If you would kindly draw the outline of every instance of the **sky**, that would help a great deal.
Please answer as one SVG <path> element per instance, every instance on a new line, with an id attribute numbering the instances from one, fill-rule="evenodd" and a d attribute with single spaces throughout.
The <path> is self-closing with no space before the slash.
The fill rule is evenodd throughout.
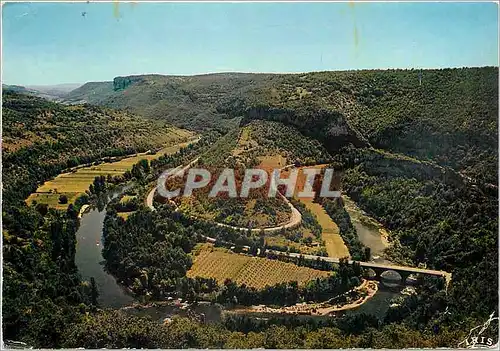
<path id="1" fill-rule="evenodd" d="M 3 5 L 2 20 L 2 79 L 4 84 L 35 85 L 108 81 L 117 76 L 152 73 L 182 75 L 218 72 L 301 72 L 335 70 L 404 68 L 430 68 L 484 66 L 498 66 L 498 6 L 494 3 L 232 3 L 8 3 Z"/>

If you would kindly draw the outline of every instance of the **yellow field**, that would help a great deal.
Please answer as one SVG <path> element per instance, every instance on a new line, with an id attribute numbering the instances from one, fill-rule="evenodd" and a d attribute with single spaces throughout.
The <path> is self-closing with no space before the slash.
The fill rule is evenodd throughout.
<path id="1" fill-rule="evenodd" d="M 71 172 L 61 174 L 52 180 L 46 182 L 38 188 L 36 192 L 30 195 L 26 201 L 29 205 L 35 200 L 39 203 L 45 203 L 52 207 L 60 209 L 66 209 L 69 204 L 74 202 L 75 199 L 86 191 L 93 182 L 95 177 L 102 175 L 106 176 L 109 174 L 113 176 L 124 174 L 127 170 L 131 170 L 134 165 L 142 159 L 152 160 L 156 159 L 165 154 L 172 154 L 176 152 L 181 148 L 186 146 L 193 140 L 168 146 L 153 154 L 140 153 L 130 157 L 125 158 L 116 162 L 108 163 L 76 169 Z M 58 203 L 58 199 L 61 194 L 66 194 L 68 197 L 68 204 L 63 205 Z M 180 139 L 178 135 L 172 139 L 172 142 L 177 142 L 181 140 L 186 140 L 186 136 Z M 192 136 L 192 133 L 186 131 L 187 136 Z"/>
<path id="2" fill-rule="evenodd" d="M 271 286 L 280 283 L 291 281 L 296 281 L 301 285 L 311 280 L 321 277 L 326 277 L 331 273 L 304 267 L 300 267 L 294 264 L 279 261 L 233 253 L 226 249 L 216 248 L 212 245 L 208 244 L 203 244 L 194 249 L 193 265 L 187 273 L 187 277 L 196 277 L 215 278 L 220 285 L 228 278 L 237 283 L 261 289 L 267 285 Z"/>
<path id="3" fill-rule="evenodd" d="M 263 169 L 270 173 L 271 172 L 275 169 L 277 169 L 285 166 L 286 164 L 286 158 L 281 155 L 278 154 L 274 155 L 262 156 L 257 158 L 260 162 L 258 168 Z"/>
<path id="4" fill-rule="evenodd" d="M 305 178 L 300 169 L 305 167 L 301 167 L 299 170 L 295 194 L 295 198 L 304 204 L 308 210 L 316 216 L 318 222 L 322 228 L 322 239 L 324 240 L 326 249 L 329 257 L 341 258 L 344 257 L 350 257 L 348 249 L 340 235 L 340 231 L 338 227 L 320 204 L 313 202 L 313 198 L 305 198 L 303 197 L 299 198 L 296 196 L 298 192 L 302 191 L 305 183 Z M 324 168 L 326 165 L 307 166 L 306 168 Z M 287 175 L 287 172 L 283 173 Z"/>
<path id="5" fill-rule="evenodd" d="M 321 238 L 324 240 L 326 249 L 329 257 L 334 257 L 339 258 L 346 257 L 350 257 L 348 249 L 340 235 L 340 230 L 336 224 L 326 212 L 320 204 L 312 202 L 312 200 L 306 199 L 299 199 L 306 207 L 306 208 L 316 216 L 318 222 L 322 228 Z"/>
<path id="6" fill-rule="evenodd" d="M 74 202 L 80 194 L 78 193 L 66 192 L 62 192 L 55 194 L 45 193 L 47 194 L 41 193 L 34 193 L 30 195 L 30 197 L 25 201 L 30 204 L 35 199 L 38 203 L 47 204 L 49 207 L 61 210 L 66 210 L 69 204 Z M 66 195 L 68 198 L 68 204 L 59 204 L 59 195 Z"/>
<path id="7" fill-rule="evenodd" d="M 136 196 L 129 195 L 125 195 L 120 199 L 120 203 L 124 204 L 136 198 Z"/>
<path id="8" fill-rule="evenodd" d="M 238 143 L 239 145 L 244 146 L 249 144 L 251 140 L 250 133 L 250 129 L 249 127 L 245 127 L 241 129 L 240 137 Z"/>

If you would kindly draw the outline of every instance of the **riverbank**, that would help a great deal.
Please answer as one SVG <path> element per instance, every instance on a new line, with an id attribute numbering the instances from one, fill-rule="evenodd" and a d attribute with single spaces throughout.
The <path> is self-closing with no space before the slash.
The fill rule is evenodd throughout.
<path id="1" fill-rule="evenodd" d="M 90 207 L 90 205 L 86 204 L 84 204 L 80 209 L 78 216 L 79 219 L 81 219 L 83 215 Z"/>
<path id="2" fill-rule="evenodd" d="M 267 315 L 280 316 L 325 317 L 335 316 L 337 313 L 351 311 L 365 305 L 371 298 L 375 296 L 379 289 L 378 282 L 372 281 L 364 280 L 359 286 L 347 292 L 322 303 L 301 303 L 291 306 L 279 308 L 274 308 L 263 305 L 244 307 L 229 308 L 216 303 L 205 301 L 190 303 L 181 299 L 171 299 L 167 301 L 156 301 L 143 304 L 136 302 L 130 305 L 119 308 L 124 312 L 136 315 L 147 315 L 161 323 L 168 323 L 176 316 L 182 316 L 192 318 L 204 323 L 219 322 L 227 315 L 235 314 L 242 315 L 246 315 L 250 317 L 258 317 Z M 348 303 L 333 303 L 332 300 L 341 300 L 344 298 L 348 299 Z M 348 296 L 360 294 L 357 298 L 349 300 Z"/>
<path id="3" fill-rule="evenodd" d="M 359 239 L 363 245 L 370 248 L 371 254 L 371 258 L 373 262 L 390 264 L 390 261 L 385 253 L 385 250 L 390 247 L 389 237 L 389 233 L 386 228 L 384 228 L 382 224 L 362 210 L 351 198 L 344 194 L 342 197 L 345 209 L 349 215 L 352 223 L 356 230 Z"/>
<path id="4" fill-rule="evenodd" d="M 373 281 L 363 280 L 362 284 L 351 290 L 326 302 L 320 303 L 300 303 L 290 306 L 278 308 L 274 308 L 263 305 L 261 305 L 225 311 L 231 313 L 243 313 L 247 314 L 256 313 L 274 314 L 295 315 L 323 316 L 332 315 L 338 312 L 354 309 L 359 307 L 365 303 L 377 293 L 378 289 L 378 282 Z M 341 298 L 341 297 L 345 297 L 348 302 L 344 304 L 332 303 L 333 300 Z M 359 297 L 357 299 L 349 301 L 349 295 L 356 295 L 357 293 Z"/>

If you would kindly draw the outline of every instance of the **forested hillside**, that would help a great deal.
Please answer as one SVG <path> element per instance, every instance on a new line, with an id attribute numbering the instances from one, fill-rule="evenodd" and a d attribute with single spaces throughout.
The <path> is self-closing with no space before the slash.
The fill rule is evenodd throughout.
<path id="1" fill-rule="evenodd" d="M 260 85 L 260 81 L 268 75 L 240 74 L 216 74 L 214 75 L 188 76 L 170 76 L 152 75 L 121 77 L 116 77 L 113 82 L 96 82 L 88 83 L 68 94 L 65 98 L 66 103 L 80 102 L 84 101 L 90 103 L 128 110 L 147 117 L 169 121 L 177 126 L 189 129 L 204 130 L 211 128 L 223 128 L 228 125 L 228 121 L 221 121 L 228 116 L 217 111 L 215 107 L 222 101 L 227 100 L 228 96 L 249 95 L 248 90 Z"/>
<path id="2" fill-rule="evenodd" d="M 7 91 L 21 93 L 35 96 L 44 98 L 51 101 L 60 101 L 62 97 L 71 91 L 79 87 L 81 84 L 70 84 L 48 85 L 23 86 L 17 85 L 10 85 L 2 84 L 2 90 Z"/>
<path id="3" fill-rule="evenodd" d="M 263 101 L 245 103 L 245 108 L 240 107 L 232 113 L 245 115 L 247 119 L 260 118 L 279 120 L 297 126 L 304 134 L 316 136 L 330 150 L 339 146 L 338 136 L 349 136 L 348 141 L 358 147 L 359 139 L 368 141 L 372 146 L 429 160 L 452 167 L 477 180 L 497 183 L 498 91 L 498 69 L 492 67 L 417 71 L 405 70 L 341 72 L 322 72 L 299 75 L 283 76 L 283 81 L 268 88 L 266 94 L 259 94 Z"/>
<path id="4" fill-rule="evenodd" d="M 82 100 L 118 108 L 128 109 L 148 117 L 163 119 L 189 129 L 202 129 L 221 126 L 221 118 L 244 116 L 244 121 L 255 119 L 271 119 L 295 126 L 304 134 L 320 140 L 330 152 L 348 143 L 358 146 L 369 145 L 429 160 L 452 167 L 477 180 L 496 183 L 497 153 L 498 69 L 493 67 L 432 70 L 408 70 L 321 72 L 302 74 L 215 74 L 196 76 L 166 76 L 154 75 L 118 77 L 113 82 L 89 83 L 69 94 L 68 101 Z"/>
<path id="5" fill-rule="evenodd" d="M 390 239 L 393 243 L 388 253 L 392 261 L 414 266 L 421 264 L 434 268 L 451 272 L 453 276 L 450 288 L 446 297 L 434 296 L 434 312 L 426 317 L 418 312 L 418 304 L 401 309 L 397 317 L 392 321 L 406 319 L 409 324 L 427 322 L 435 318 L 443 318 L 442 313 L 446 307 L 450 314 L 446 321 L 452 325 L 470 317 L 484 316 L 493 312 L 498 313 L 498 215 L 498 196 L 496 190 L 475 187 L 457 178 L 436 169 L 434 165 L 371 150 L 350 148 L 336 156 L 337 163 L 343 165 L 344 173 L 342 181 L 343 191 L 358 203 L 364 210 L 373 215 L 391 231 Z"/>
<path id="6" fill-rule="evenodd" d="M 65 106 L 36 97 L 4 91 L 2 98 L 3 102 L 2 189 L 3 275 L 3 339 L 24 340 L 30 345 L 42 345 L 46 347 L 57 347 L 60 343 L 61 332 L 77 315 L 95 309 L 96 288 L 81 280 L 75 264 L 76 234 L 79 223 L 77 216 L 81 203 L 76 203 L 65 211 L 57 211 L 41 207 L 27 207 L 23 200 L 37 187 L 38 183 L 57 175 L 62 169 L 97 160 L 104 156 L 117 156 L 164 146 L 165 142 L 176 136 L 179 130 L 162 122 L 154 122 L 129 114 L 93 106 Z"/>
<path id="7" fill-rule="evenodd" d="M 26 198 L 32 192 L 36 190 L 37 183 L 55 176 L 63 169 L 95 161 L 106 156 L 119 156 L 161 147 L 176 137 L 180 130 L 161 121 L 151 121 L 129 113 L 88 105 L 66 106 L 29 95 L 3 92 L 3 138 L 2 142 L 3 156 L 3 184 L 4 190 L 3 199 L 8 202 Z"/>
<path id="8" fill-rule="evenodd" d="M 3 328 L 4 336 L 38 347 L 149 347 L 250 348 L 455 347 L 473 327 L 483 324 L 492 313 L 498 317 L 498 68 L 489 67 L 460 69 L 321 72 L 302 74 L 214 74 L 188 77 L 151 75 L 118 77 L 112 82 L 88 83 L 66 95 L 66 106 L 15 92 L 3 92 Z M 199 165 L 215 171 L 227 167 L 236 168 L 238 177 L 249 167 L 278 168 L 286 164 L 309 165 L 328 164 L 342 173 L 341 190 L 389 231 L 387 256 L 392 263 L 443 270 L 453 274 L 448 287 L 441 278 L 419 278 L 414 294 L 405 296 L 379 318 L 371 315 L 336 316 L 325 321 L 309 321 L 298 318 L 261 320 L 235 316 L 211 326 L 186 319 L 176 319 L 164 326 L 142 317 L 131 317 L 119 311 L 98 310 L 95 285 L 80 282 L 75 260 L 78 203 L 64 211 L 26 206 L 23 200 L 42 182 L 68 168 L 109 156 L 118 156 L 161 147 L 179 132 L 178 126 L 206 132 L 198 143 L 135 167 L 131 175 L 136 183 L 132 203 L 117 198 L 108 206 L 104 229 L 104 254 L 106 268 L 142 302 L 181 297 L 191 302 L 202 300 L 227 304 L 246 304 L 298 302 L 307 294 L 326 297 L 356 286 L 363 275 L 359 264 L 328 266 L 329 278 L 314 280 L 301 291 L 293 282 L 258 290 L 227 280 L 218 285 L 215 279 L 185 276 L 193 263 L 192 251 L 197 243 L 213 237 L 216 246 L 249 246 L 246 259 L 266 252 L 266 236 L 217 226 L 212 220 L 247 226 L 259 211 L 276 221 L 283 203 L 251 202 L 256 211 L 244 214 L 243 200 L 221 198 L 206 205 L 212 217 L 192 216 L 184 209 L 194 203 L 179 203 L 180 211 L 154 200 L 156 212 L 143 205 L 143 199 L 164 169 L 178 167 L 199 157 Z M 353 258 L 363 259 L 365 251 L 341 200 L 315 202 L 336 222 Z M 296 204 L 303 216 L 302 226 L 276 235 L 284 246 L 321 240 L 320 223 L 304 205 Z M 132 209 L 125 218 L 120 215 L 127 205 Z M 320 269 L 323 261 L 308 262 Z"/>

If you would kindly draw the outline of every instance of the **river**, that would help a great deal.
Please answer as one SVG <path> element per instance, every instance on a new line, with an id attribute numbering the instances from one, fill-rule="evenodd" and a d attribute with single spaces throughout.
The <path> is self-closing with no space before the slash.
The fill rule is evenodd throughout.
<path id="1" fill-rule="evenodd" d="M 102 308 L 121 308 L 128 313 L 142 316 L 146 315 L 160 322 L 173 315 L 188 315 L 190 310 L 203 317 L 203 321 L 209 323 L 220 321 L 224 314 L 224 309 L 219 305 L 201 304 L 186 309 L 181 306 L 161 304 L 150 306 L 142 306 L 132 307 L 135 301 L 117 281 L 112 275 L 105 271 L 104 260 L 102 256 L 103 240 L 102 233 L 104 220 L 106 213 L 105 207 L 109 201 L 124 192 L 129 187 L 121 187 L 102 197 L 96 207 L 94 204 L 81 218 L 79 229 L 76 234 L 77 238 L 77 244 L 75 260 L 81 276 L 85 280 L 95 279 L 99 293 L 98 302 Z M 383 288 L 381 283 L 378 293 L 357 309 L 351 310 L 345 314 L 370 313 L 374 314 L 381 319 L 389 307 L 391 299 L 399 295 L 398 291 Z M 360 212 L 352 209 L 352 205 L 350 215 L 363 243 L 371 248 L 375 255 L 380 254 L 385 246 L 381 244 L 380 234 L 377 228 L 363 226 L 364 221 L 356 219 L 353 215 Z M 324 317 L 309 317 L 313 318 L 326 318 Z M 281 315 L 272 315 L 276 318 Z M 289 317 L 285 315 L 281 317 Z"/>
<path id="2" fill-rule="evenodd" d="M 80 221 L 80 226 L 76 234 L 77 242 L 75 261 L 81 276 L 84 280 L 90 280 L 91 276 L 95 279 L 99 294 L 98 302 L 101 306 L 106 307 L 119 308 L 131 304 L 134 300 L 122 287 L 111 274 L 106 272 L 104 268 L 104 260 L 102 256 L 103 242 L 102 234 L 103 230 L 103 223 L 106 213 L 106 205 L 112 198 L 116 197 L 126 189 L 122 187 L 112 191 L 109 195 L 105 195 L 97 206 L 92 205 L 89 211 L 83 215 Z"/>
<path id="3" fill-rule="evenodd" d="M 391 262 L 384 258 L 384 250 L 389 246 L 387 230 L 377 221 L 368 215 L 361 209 L 357 205 L 354 201 L 347 196 L 342 196 L 342 197 L 346 211 L 347 211 L 356 230 L 358 237 L 362 244 L 370 248 L 371 254 L 371 262 L 390 264 Z"/>

